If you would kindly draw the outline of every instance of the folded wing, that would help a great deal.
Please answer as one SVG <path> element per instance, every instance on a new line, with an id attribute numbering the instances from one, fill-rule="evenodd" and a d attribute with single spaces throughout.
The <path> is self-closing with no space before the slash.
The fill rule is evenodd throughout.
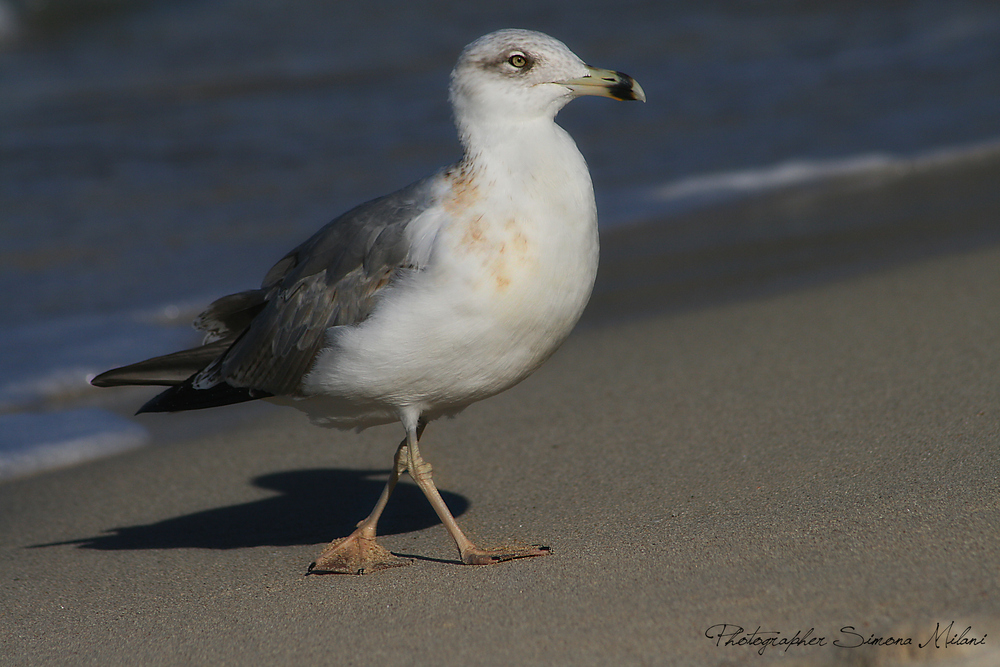
<path id="1" fill-rule="evenodd" d="M 420 269 L 412 261 L 406 227 L 430 205 L 428 179 L 392 194 L 363 204 L 335 219 L 275 264 L 265 277 L 261 288 L 227 296 L 216 301 L 196 319 L 195 326 L 207 334 L 204 345 L 105 372 L 92 380 L 95 386 L 164 385 L 171 387 L 144 405 L 139 412 L 176 411 L 211 407 L 277 395 L 294 395 L 323 345 L 328 327 L 355 324 L 369 317 L 379 293 L 402 272 Z"/>

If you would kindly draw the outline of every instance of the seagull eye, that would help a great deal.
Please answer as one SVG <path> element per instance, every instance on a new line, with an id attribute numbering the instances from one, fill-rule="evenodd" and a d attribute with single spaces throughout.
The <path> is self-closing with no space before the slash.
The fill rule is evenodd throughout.
<path id="1" fill-rule="evenodd" d="M 509 64 L 516 68 L 521 69 L 527 66 L 528 62 L 527 58 L 524 54 L 520 53 L 513 53 L 508 59 Z"/>

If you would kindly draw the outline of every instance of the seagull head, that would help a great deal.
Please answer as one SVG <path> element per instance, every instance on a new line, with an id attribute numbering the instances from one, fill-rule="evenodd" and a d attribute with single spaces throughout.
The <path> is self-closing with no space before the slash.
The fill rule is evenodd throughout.
<path id="1" fill-rule="evenodd" d="M 623 73 L 588 66 L 563 43 L 543 33 L 518 29 L 507 29 L 488 34 L 469 44 L 463 51 L 451 75 L 450 95 L 457 122 L 461 128 L 470 124 L 503 125 L 541 119 L 552 119 L 563 106 L 576 97 L 584 95 L 597 95 L 616 99 L 645 101 L 644 91 L 635 80 Z"/>

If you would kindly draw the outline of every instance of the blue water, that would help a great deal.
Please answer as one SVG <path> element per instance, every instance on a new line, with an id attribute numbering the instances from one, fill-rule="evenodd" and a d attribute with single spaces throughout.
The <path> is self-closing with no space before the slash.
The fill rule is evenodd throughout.
<path id="1" fill-rule="evenodd" d="M 87 375 L 197 341 L 186 324 L 201 305 L 222 294 L 256 285 L 271 263 L 333 216 L 358 202 L 404 185 L 459 157 L 446 99 L 448 72 L 463 44 L 493 29 L 512 26 L 540 29 L 563 40 L 589 63 L 626 71 L 640 81 L 650 101 L 642 106 L 588 98 L 572 103 L 559 117 L 589 159 L 603 226 L 655 221 L 667 225 L 676 212 L 756 190 L 896 167 L 942 154 L 960 157 L 1000 139 L 1000 2 L 742 2 L 596 3 L 574 2 L 436 3 L 430 10 L 399 1 L 357 3 L 154 0 L 130 3 L 53 0 L 45 5 L 0 0 L 0 41 L 0 281 L 8 288 L 0 291 L 0 430 L 5 414 L 49 414 L 88 396 Z"/>

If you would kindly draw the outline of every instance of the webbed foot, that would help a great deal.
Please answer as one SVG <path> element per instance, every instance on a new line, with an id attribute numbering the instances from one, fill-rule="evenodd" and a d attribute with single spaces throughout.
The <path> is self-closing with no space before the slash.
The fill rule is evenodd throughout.
<path id="1" fill-rule="evenodd" d="M 551 549 L 546 546 L 533 545 L 526 547 L 505 548 L 486 550 L 471 546 L 463 550 L 461 557 L 464 564 L 471 565 L 487 565 L 506 561 L 547 555 L 551 553 Z"/>
<path id="2" fill-rule="evenodd" d="M 412 561 L 397 557 L 376 543 L 375 539 L 363 536 L 357 531 L 349 536 L 331 542 L 309 567 L 308 574 L 367 574 L 394 567 L 409 565 Z"/>

